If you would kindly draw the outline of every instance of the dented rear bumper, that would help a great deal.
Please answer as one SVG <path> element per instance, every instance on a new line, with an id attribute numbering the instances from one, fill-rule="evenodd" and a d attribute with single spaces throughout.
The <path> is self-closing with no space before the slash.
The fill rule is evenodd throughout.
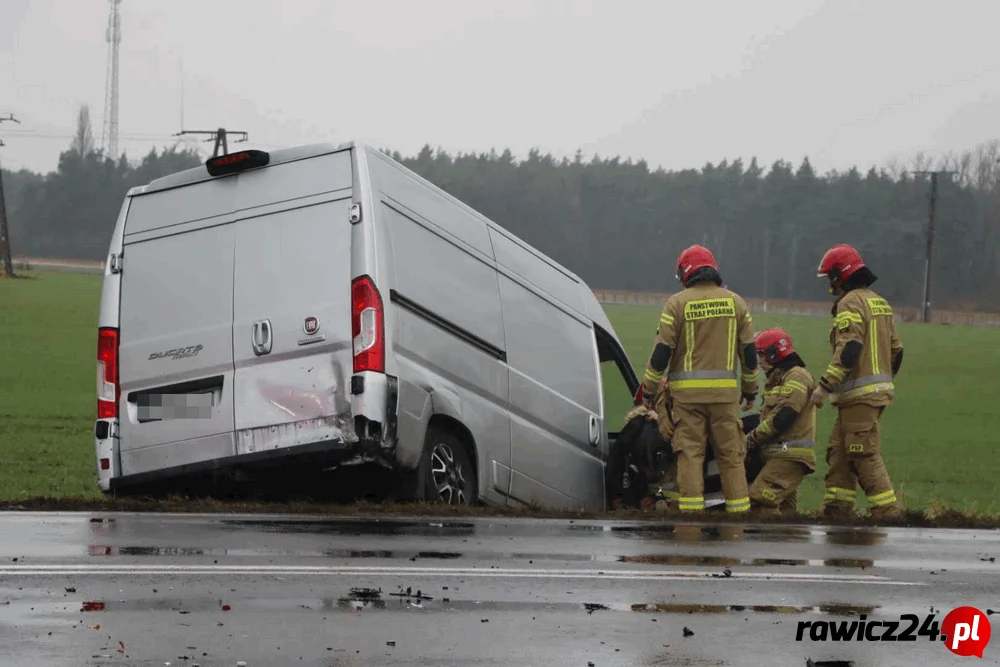
<path id="1" fill-rule="evenodd" d="M 355 412 L 356 396 L 352 396 L 352 410 L 343 414 L 279 425 L 247 429 L 235 433 L 235 455 L 187 464 L 177 465 L 133 475 L 105 475 L 111 479 L 100 479 L 103 491 L 125 491 L 148 483 L 211 473 L 227 473 L 247 469 L 263 470 L 280 467 L 302 465 L 315 469 L 322 469 L 371 463 L 393 470 L 399 466 L 395 458 L 397 378 L 381 375 L 378 389 L 367 396 L 364 404 L 358 404 L 360 411 Z M 373 405 L 372 394 L 377 394 L 382 406 Z M 358 385 L 352 381 L 352 393 Z"/>

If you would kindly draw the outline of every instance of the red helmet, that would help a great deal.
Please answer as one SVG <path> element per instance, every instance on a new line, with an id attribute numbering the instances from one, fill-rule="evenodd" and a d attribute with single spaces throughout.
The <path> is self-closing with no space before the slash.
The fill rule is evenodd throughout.
<path id="1" fill-rule="evenodd" d="M 681 283 L 685 285 L 693 272 L 699 269 L 708 267 L 718 270 L 715 258 L 711 251 L 700 245 L 692 245 L 680 253 L 677 262 L 677 269 L 676 276 Z"/>
<path id="2" fill-rule="evenodd" d="M 769 328 L 761 331 L 754 335 L 754 340 L 755 346 L 758 354 L 764 357 L 767 362 L 772 365 L 784 359 L 794 352 L 792 344 L 791 338 L 784 330 L 777 328 Z"/>
<path id="3" fill-rule="evenodd" d="M 817 273 L 817 277 L 828 277 L 832 283 L 842 283 L 857 271 L 865 266 L 860 254 L 855 248 L 845 244 L 838 244 L 829 249 L 824 255 L 819 265 Z"/>

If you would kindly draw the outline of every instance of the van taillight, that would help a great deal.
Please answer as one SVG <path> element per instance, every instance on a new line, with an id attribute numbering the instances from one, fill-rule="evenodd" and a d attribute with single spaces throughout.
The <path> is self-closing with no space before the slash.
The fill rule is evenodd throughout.
<path id="1" fill-rule="evenodd" d="M 361 275 L 352 282 L 352 327 L 354 362 L 354 372 L 371 371 L 383 373 L 385 369 L 384 315 L 381 297 L 370 277 Z"/>
<path id="2" fill-rule="evenodd" d="M 98 337 L 97 374 L 98 419 L 118 418 L 119 379 L 118 372 L 118 330 L 114 328 L 100 328 Z"/>

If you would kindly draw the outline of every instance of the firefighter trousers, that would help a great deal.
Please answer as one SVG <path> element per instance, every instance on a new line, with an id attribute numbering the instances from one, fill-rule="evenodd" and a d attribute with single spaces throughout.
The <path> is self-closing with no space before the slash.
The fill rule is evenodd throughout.
<path id="1" fill-rule="evenodd" d="M 853 513 L 856 490 L 859 485 L 864 492 L 873 518 L 897 516 L 903 511 L 895 493 L 881 453 L 881 419 L 883 408 L 862 404 L 839 407 L 827 451 L 828 471 L 825 477 L 825 492 L 823 512 L 828 515 L 848 515 Z"/>
<path id="2" fill-rule="evenodd" d="M 737 403 L 684 404 L 675 401 L 674 414 L 676 424 L 672 447 L 677 459 L 678 508 L 682 511 L 700 511 L 705 509 L 704 492 L 704 464 L 707 442 L 711 439 L 725 497 L 727 512 L 745 512 L 750 510 L 750 501 L 745 469 L 746 443 Z"/>
<path id="3" fill-rule="evenodd" d="M 769 458 L 751 486 L 749 493 L 753 510 L 760 510 L 770 513 L 793 513 L 797 512 L 798 489 L 805 477 L 812 472 L 807 465 L 799 461 L 776 457 Z"/>

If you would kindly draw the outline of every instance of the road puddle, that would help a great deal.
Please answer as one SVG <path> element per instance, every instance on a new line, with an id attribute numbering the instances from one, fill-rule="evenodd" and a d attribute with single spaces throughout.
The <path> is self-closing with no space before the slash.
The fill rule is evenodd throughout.
<path id="1" fill-rule="evenodd" d="M 792 605 L 724 605 L 688 604 L 668 603 L 670 604 L 634 604 L 629 606 L 629 610 L 635 612 L 677 614 L 717 614 L 734 613 L 797 614 L 816 614 L 840 616 L 854 616 L 862 614 L 871 614 L 880 607 L 876 605 L 851 605 L 830 603 L 826 604 L 797 606 Z"/>
<path id="2" fill-rule="evenodd" d="M 618 562 L 652 564 L 666 566 L 704 566 L 725 567 L 742 566 L 765 567 L 803 566 L 810 567 L 855 568 L 865 569 L 876 567 L 876 561 L 869 559 L 846 558 L 826 559 L 798 559 L 764 558 L 740 559 L 742 558 L 701 555 L 667 554 L 643 554 L 618 557 Z"/>
<path id="3" fill-rule="evenodd" d="M 436 537 L 455 536 L 467 537 L 475 533 L 476 525 L 468 522 L 430 521 L 361 520 L 356 521 L 342 520 L 316 520 L 282 521 L 242 519 L 223 519 L 218 524 L 231 528 L 246 529 L 270 533 L 288 533 L 326 535 L 359 536 L 432 536 Z"/>

